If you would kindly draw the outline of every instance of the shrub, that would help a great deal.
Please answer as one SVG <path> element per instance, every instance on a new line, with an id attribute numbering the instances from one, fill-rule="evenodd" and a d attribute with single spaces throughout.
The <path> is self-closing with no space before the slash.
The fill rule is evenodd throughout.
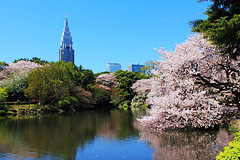
<path id="1" fill-rule="evenodd" d="M 66 100 L 69 102 L 70 102 L 71 106 L 74 107 L 77 105 L 78 101 L 78 99 L 74 97 L 70 96 L 65 99 Z"/>
<path id="2" fill-rule="evenodd" d="M 6 111 L 4 110 L 0 110 L 0 115 L 6 114 Z"/>
<path id="3" fill-rule="evenodd" d="M 238 133 L 235 133 L 235 137 L 233 141 L 229 142 L 229 145 L 228 146 L 224 148 L 224 152 L 220 152 L 218 156 L 215 158 L 218 160 L 238 160 L 240 157 L 240 132 L 236 132 Z"/>
<path id="4" fill-rule="evenodd" d="M 0 86 L 0 102 L 6 101 L 7 97 L 8 97 L 7 89 L 5 88 L 1 88 Z"/>
<path id="5" fill-rule="evenodd" d="M 4 104 L 6 105 L 0 103 L 0 110 L 4 111 L 5 113 L 11 109 L 12 107 L 8 105 Z"/>
<path id="6" fill-rule="evenodd" d="M 125 104 L 124 102 L 123 106 L 123 110 L 128 110 L 129 107 L 126 102 Z"/>
<path id="7" fill-rule="evenodd" d="M 98 88 L 94 88 L 94 91 L 92 96 L 96 103 L 100 105 L 102 105 L 109 104 L 110 100 L 110 93 L 104 90 L 105 89 Z"/>
<path id="8" fill-rule="evenodd" d="M 148 107 L 148 105 L 146 103 L 146 97 L 147 99 L 146 95 L 142 94 L 138 94 L 140 95 L 135 95 L 133 99 L 132 100 L 131 104 L 131 108 L 144 108 L 144 109 Z"/>
<path id="9" fill-rule="evenodd" d="M 59 104 L 59 109 L 65 110 L 69 110 L 71 107 L 71 103 L 69 101 L 65 100 L 60 100 L 58 104 Z"/>

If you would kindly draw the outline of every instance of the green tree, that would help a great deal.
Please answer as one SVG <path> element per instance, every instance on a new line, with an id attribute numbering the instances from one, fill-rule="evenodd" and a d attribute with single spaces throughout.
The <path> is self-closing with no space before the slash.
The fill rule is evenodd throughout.
<path id="1" fill-rule="evenodd" d="M 87 69 L 83 69 L 83 66 L 77 67 L 74 63 L 70 62 L 65 63 L 64 61 L 60 61 L 57 63 L 60 63 L 63 68 L 64 66 L 64 71 L 68 76 L 68 77 L 76 83 L 76 85 L 80 85 L 85 89 L 87 89 L 89 85 L 94 85 L 95 83 L 96 78 L 95 77 L 92 70 Z"/>
<path id="2" fill-rule="evenodd" d="M 150 60 L 149 59 L 146 63 L 145 61 L 145 64 L 141 69 L 142 72 L 144 73 L 148 76 L 152 76 L 153 74 L 151 72 L 154 68 L 155 70 L 155 65 L 154 61 Z"/>
<path id="3" fill-rule="evenodd" d="M 60 100 L 58 103 L 60 109 L 65 110 L 70 110 L 74 108 L 75 107 L 76 107 L 78 101 L 77 98 L 70 96 L 65 99 L 63 100 Z"/>
<path id="4" fill-rule="evenodd" d="M 50 64 L 45 66 L 41 68 L 39 68 L 33 71 L 29 76 L 28 88 L 24 91 L 25 95 L 29 98 L 38 99 L 40 103 L 45 104 L 55 104 L 60 100 L 62 100 L 70 94 L 74 87 L 74 83 L 72 79 L 68 76 L 68 71 L 67 73 L 65 69 L 63 63 L 52 63 Z"/>
<path id="5" fill-rule="evenodd" d="M 131 86 L 132 88 L 133 83 L 134 83 L 138 80 L 143 79 L 147 79 L 147 76 L 143 75 L 136 71 L 137 72 L 134 72 L 118 70 L 118 71 L 115 72 L 116 80 L 116 81 L 120 83 L 118 84 L 117 88 L 122 90 L 124 95 L 124 99 L 127 100 L 132 100 L 132 99 L 135 95 L 135 94 L 132 89 Z"/>
<path id="6" fill-rule="evenodd" d="M 62 108 L 66 103 L 67 105 L 66 101 L 70 102 L 72 108 L 77 109 L 75 108 L 82 105 L 78 103 L 84 103 L 91 102 L 91 97 L 89 100 L 86 96 L 90 97 L 86 91 L 81 87 L 85 88 L 89 85 L 95 82 L 94 73 L 90 70 L 84 70 L 80 65 L 79 69 L 74 63 L 70 62 L 65 63 L 64 61 L 60 61 L 56 63 L 51 63 L 35 70 L 29 75 L 28 88 L 24 91 L 25 95 L 29 98 L 38 100 L 42 104 L 52 104 L 54 105 L 59 104 Z M 77 103 L 76 105 L 74 97 L 77 98 Z M 69 98 L 70 95 L 73 98 Z M 68 108 L 68 104 L 67 107 L 64 109 Z"/>
<path id="7" fill-rule="evenodd" d="M 17 63 L 12 63 L 5 67 L 5 68 L 1 73 L 0 79 L 1 79 L 0 83 L 0 87 L 5 87 L 7 90 L 9 95 L 8 100 L 9 101 L 15 101 L 18 99 L 23 100 L 25 99 L 24 94 L 24 90 L 26 89 L 27 85 L 27 78 L 29 73 L 37 67 L 41 67 L 41 65 L 39 65 L 29 61 L 30 62 L 24 61 L 20 61 Z"/>
<path id="8" fill-rule="evenodd" d="M 238 0 L 209 0 L 213 3 L 208 9 L 205 13 L 208 17 L 206 20 L 198 20 L 191 22 L 192 27 L 193 27 L 192 31 L 195 32 L 204 33 L 204 36 L 210 40 L 213 44 L 217 45 L 223 54 L 228 55 L 232 58 L 236 59 L 240 54 L 240 1 Z M 207 0 L 205 0 L 199 0 L 199 2 L 203 2 Z"/>
<path id="9" fill-rule="evenodd" d="M 0 86 L 0 103 L 6 101 L 8 96 L 8 93 L 6 88 L 1 88 Z"/>
<path id="10" fill-rule="evenodd" d="M 121 102 L 123 102 L 125 98 L 125 96 L 122 89 L 116 88 L 112 90 L 111 93 L 111 104 L 113 104 L 115 106 L 119 106 Z"/>
<path id="11" fill-rule="evenodd" d="M 83 88 L 88 90 L 90 88 L 88 87 L 95 84 L 96 77 L 95 79 L 95 77 L 92 71 L 92 70 L 87 69 L 85 70 L 80 71 L 80 74 L 77 80 L 78 84 L 80 84 Z"/>
<path id="12" fill-rule="evenodd" d="M 0 114 L 6 114 L 6 113 L 11 107 L 5 104 L 5 105 L 1 103 L 4 102 L 6 101 L 8 96 L 8 92 L 6 88 L 1 88 L 0 86 Z"/>
<path id="13" fill-rule="evenodd" d="M 8 101 L 16 101 L 18 99 L 23 100 L 25 99 L 24 95 L 24 91 L 27 87 L 27 77 L 29 73 L 25 72 L 13 72 L 11 76 L 7 79 L 2 80 L 1 85 L 6 88 L 8 92 L 9 96 L 8 97 Z"/>
<path id="14" fill-rule="evenodd" d="M 7 63 L 3 61 L 4 62 L 0 62 L 0 71 L 1 71 L 6 67 L 4 66 L 8 66 L 8 63 Z"/>
<path id="15" fill-rule="evenodd" d="M 92 96 L 95 101 L 98 105 L 108 105 L 110 102 L 110 93 L 108 92 L 103 89 L 99 88 L 94 88 L 93 94 Z"/>
<path id="16" fill-rule="evenodd" d="M 25 61 L 29 61 L 42 65 L 49 64 L 49 62 L 45 60 L 41 60 L 41 58 L 35 57 L 31 58 L 33 59 L 25 58 L 21 58 L 13 61 L 13 63 L 17 63 L 17 62 L 22 60 Z"/>
<path id="17" fill-rule="evenodd" d="M 64 72 L 67 74 L 70 79 L 76 82 L 80 77 L 80 72 L 78 67 L 73 63 L 69 61 L 70 62 L 64 63 L 66 62 L 57 62 L 62 64 L 60 65 L 64 68 Z"/>

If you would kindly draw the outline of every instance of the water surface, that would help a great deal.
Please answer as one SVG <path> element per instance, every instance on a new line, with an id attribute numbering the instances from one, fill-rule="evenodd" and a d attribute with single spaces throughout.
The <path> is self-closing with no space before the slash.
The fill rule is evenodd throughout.
<path id="1" fill-rule="evenodd" d="M 83 111 L 75 113 L 68 113 L 28 116 L 0 119 L 0 159 L 76 159 L 95 159 L 104 160 L 117 159 L 144 160 L 157 159 L 162 160 L 173 159 L 214 159 L 219 152 L 234 137 L 224 129 L 203 131 L 185 131 L 158 133 L 143 131 L 139 131 L 136 119 L 140 115 L 138 112 L 111 110 L 113 111 Z"/>

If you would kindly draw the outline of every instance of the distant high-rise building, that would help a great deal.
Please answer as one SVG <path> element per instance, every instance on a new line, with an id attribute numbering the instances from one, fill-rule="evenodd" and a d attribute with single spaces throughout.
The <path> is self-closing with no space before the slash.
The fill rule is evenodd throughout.
<path id="1" fill-rule="evenodd" d="M 134 64 L 130 65 L 128 65 L 128 71 L 134 72 L 137 71 L 140 73 L 142 72 L 141 69 L 144 65 Z"/>
<path id="2" fill-rule="evenodd" d="M 110 72 L 114 73 L 119 70 L 121 70 L 121 65 L 118 63 L 108 63 L 107 66 L 107 71 Z"/>
<path id="3" fill-rule="evenodd" d="M 59 55 L 59 61 L 63 61 L 67 62 L 72 61 L 70 62 L 74 63 L 74 55 L 73 44 L 71 34 L 69 30 L 67 16 L 67 11 L 66 13 L 66 17 L 63 30 L 60 44 Z"/>

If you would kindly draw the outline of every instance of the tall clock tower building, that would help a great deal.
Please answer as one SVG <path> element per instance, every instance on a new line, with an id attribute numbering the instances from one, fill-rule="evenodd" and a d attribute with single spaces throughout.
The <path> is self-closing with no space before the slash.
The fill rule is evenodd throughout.
<path id="1" fill-rule="evenodd" d="M 74 63 L 74 55 L 73 44 L 71 34 L 69 30 L 67 17 L 67 13 L 66 11 L 66 16 L 64 24 L 64 26 L 61 39 L 59 53 L 59 61 L 63 61 L 67 62 L 72 61 L 70 62 Z"/>

